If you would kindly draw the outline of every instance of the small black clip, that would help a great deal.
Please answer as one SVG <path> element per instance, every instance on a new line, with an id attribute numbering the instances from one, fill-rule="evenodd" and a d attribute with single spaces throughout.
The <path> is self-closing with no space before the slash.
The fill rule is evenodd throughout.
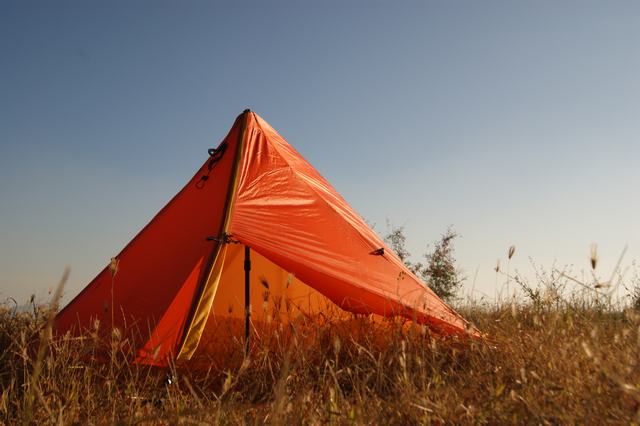
<path id="1" fill-rule="evenodd" d="M 383 247 L 376 249 L 372 251 L 369 253 L 370 255 L 383 256 L 384 254 L 384 247 Z"/>
<path id="2" fill-rule="evenodd" d="M 229 243 L 237 244 L 240 242 L 237 240 L 233 239 L 231 235 L 226 233 L 223 233 L 222 237 L 212 236 L 208 236 L 206 237 L 206 241 L 214 241 L 218 243 L 230 244 Z"/>
<path id="3" fill-rule="evenodd" d="M 196 184 L 196 188 L 201 189 L 203 188 L 206 182 L 209 178 L 209 176 L 204 174 Z"/>
<path id="4" fill-rule="evenodd" d="M 213 168 L 222 157 L 225 152 L 227 147 L 227 143 L 223 142 L 218 148 L 211 148 L 207 150 L 210 157 L 207 166 L 208 171 L 206 175 L 201 176 L 200 180 L 196 183 L 196 188 L 201 189 L 204 187 L 206 182 L 209 178 L 209 176 Z"/>
<path id="5" fill-rule="evenodd" d="M 227 147 L 227 143 L 226 142 L 221 144 L 218 148 L 212 148 L 208 149 L 208 153 L 211 158 L 208 164 L 208 168 L 210 172 L 211 171 L 213 167 L 222 157 L 225 152 Z"/>

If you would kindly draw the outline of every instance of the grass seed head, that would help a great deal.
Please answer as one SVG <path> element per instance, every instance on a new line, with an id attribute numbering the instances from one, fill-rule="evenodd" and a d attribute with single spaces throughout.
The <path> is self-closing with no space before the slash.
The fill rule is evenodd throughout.
<path id="1" fill-rule="evenodd" d="M 115 258 L 117 257 L 112 257 L 110 263 L 109 268 L 112 278 L 115 277 L 118 271 L 119 265 L 119 259 Z"/>
<path id="2" fill-rule="evenodd" d="M 597 251 L 597 247 L 596 243 L 591 245 L 590 256 L 590 263 L 593 270 L 595 270 L 597 265 L 598 259 Z"/>

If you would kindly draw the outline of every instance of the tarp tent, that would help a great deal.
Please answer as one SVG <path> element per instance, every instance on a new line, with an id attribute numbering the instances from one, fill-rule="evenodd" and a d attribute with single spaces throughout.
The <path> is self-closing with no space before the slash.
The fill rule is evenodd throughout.
<path id="1" fill-rule="evenodd" d="M 451 309 L 414 275 L 324 178 L 265 121 L 256 114 L 247 110 L 240 115 L 218 148 L 209 150 L 209 157 L 186 185 L 90 284 L 56 316 L 55 334 L 79 334 L 98 326 L 108 337 L 114 328 L 126 333 L 136 352 L 136 362 L 162 366 L 171 361 L 184 362 L 217 346 L 216 335 L 222 319 L 236 318 L 241 325 L 245 318 L 245 302 L 254 306 L 264 303 L 294 305 L 299 312 L 319 312 L 331 304 L 351 313 L 387 316 L 401 315 L 427 325 L 440 334 L 477 334 L 462 317 Z M 253 308 L 252 321 L 260 321 L 263 310 Z M 244 291 L 249 281 L 249 292 Z"/>

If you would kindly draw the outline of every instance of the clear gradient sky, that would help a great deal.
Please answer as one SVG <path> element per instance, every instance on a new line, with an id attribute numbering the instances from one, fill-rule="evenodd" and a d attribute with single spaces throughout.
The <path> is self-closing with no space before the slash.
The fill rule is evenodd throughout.
<path id="1" fill-rule="evenodd" d="M 510 267 L 532 276 L 531 258 L 543 267 L 572 265 L 576 276 L 587 267 L 590 243 L 598 243 L 603 277 L 608 274 L 625 245 L 630 246 L 624 264 L 640 256 L 640 1 L 293 1 L 289 2 L 147 1 L 0 1 L 0 6 L 0 300 L 11 296 L 23 303 L 33 292 L 43 300 L 68 264 L 72 269 L 66 300 L 86 285 L 188 180 L 245 107 L 249 107 L 267 120 L 324 175 L 360 214 L 383 234 L 387 220 L 405 226 L 410 252 L 418 255 L 451 224 L 462 236 L 456 243 L 458 261 L 468 277 L 465 292 L 496 297 L 495 265 L 513 243 L 518 249 Z"/>

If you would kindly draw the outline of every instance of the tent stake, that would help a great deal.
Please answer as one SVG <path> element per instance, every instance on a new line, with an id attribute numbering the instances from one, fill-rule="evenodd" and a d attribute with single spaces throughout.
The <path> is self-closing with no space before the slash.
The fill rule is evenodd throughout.
<path id="1" fill-rule="evenodd" d="M 250 272 L 251 268 L 250 253 L 250 248 L 245 245 L 245 257 L 244 261 L 245 281 L 245 356 L 248 356 L 249 352 L 250 324 L 250 318 L 251 314 L 250 309 Z"/>

